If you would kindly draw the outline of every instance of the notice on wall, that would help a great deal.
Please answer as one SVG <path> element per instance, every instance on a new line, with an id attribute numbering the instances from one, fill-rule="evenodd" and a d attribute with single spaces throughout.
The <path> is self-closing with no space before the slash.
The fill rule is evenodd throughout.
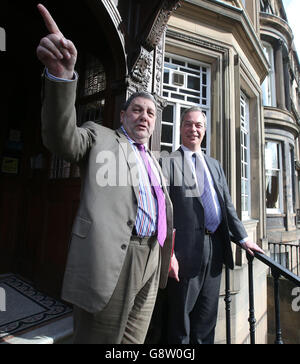
<path id="1" fill-rule="evenodd" d="M 2 173 L 11 174 L 18 174 L 19 163 L 19 159 L 18 158 L 8 157 L 3 157 L 2 161 L 1 170 Z"/>

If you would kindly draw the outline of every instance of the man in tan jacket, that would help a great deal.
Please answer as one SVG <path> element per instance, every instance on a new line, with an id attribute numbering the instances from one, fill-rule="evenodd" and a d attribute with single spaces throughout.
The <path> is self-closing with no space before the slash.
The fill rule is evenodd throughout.
<path id="1" fill-rule="evenodd" d="M 150 94 L 142 93 L 134 94 L 125 104 L 121 113 L 121 129 L 114 131 L 88 121 L 81 127 L 77 127 L 75 106 L 77 76 L 74 71 L 77 55 L 76 49 L 72 42 L 65 39 L 47 10 L 43 5 L 37 5 L 50 34 L 42 39 L 37 49 L 37 56 L 45 67 L 42 116 L 42 134 L 44 143 L 50 151 L 69 161 L 78 163 L 81 169 L 82 185 L 80 206 L 75 219 L 64 280 L 62 297 L 74 305 L 75 343 L 143 343 L 146 335 L 155 302 L 158 287 L 165 288 L 168 276 L 172 246 L 172 206 L 165 186 L 165 182 L 158 163 L 146 146 L 155 126 L 156 114 L 156 106 L 154 98 Z M 154 177 L 158 185 L 152 188 Z"/>

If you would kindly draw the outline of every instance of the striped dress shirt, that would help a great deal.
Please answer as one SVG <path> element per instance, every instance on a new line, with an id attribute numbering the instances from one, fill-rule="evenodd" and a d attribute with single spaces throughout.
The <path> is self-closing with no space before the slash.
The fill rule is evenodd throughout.
<path id="1" fill-rule="evenodd" d="M 135 143 L 128 135 L 126 131 L 122 126 L 122 130 L 130 143 L 135 154 L 137 161 L 138 168 L 139 174 L 139 187 L 138 210 L 135 224 L 136 232 L 139 237 L 147 237 L 155 235 L 157 232 L 157 226 L 158 206 L 156 198 L 153 194 L 148 175 L 147 170 L 142 159 Z M 160 176 L 157 170 L 149 153 L 146 154 L 148 158 L 153 172 L 160 183 L 161 183 Z M 53 80 L 65 82 L 70 81 L 64 79 L 58 78 L 50 74 L 46 68 L 46 75 Z M 78 74 L 74 71 L 74 79 L 78 79 Z M 145 148 L 147 152 L 147 147 L 145 144 Z"/>
<path id="2" fill-rule="evenodd" d="M 122 125 L 122 130 L 131 145 L 136 157 L 139 175 L 139 185 L 138 208 L 137 215 L 135 223 L 135 227 L 138 237 L 147 237 L 155 235 L 157 232 L 157 215 L 158 207 L 156 198 L 153 193 L 152 187 L 151 187 L 147 170 L 141 157 L 138 149 L 134 142 L 128 135 L 126 131 Z M 157 178 L 157 180 L 161 182 L 161 180 L 158 172 L 149 153 L 146 154 L 149 160 L 151 167 Z M 146 144 L 145 146 L 146 151 L 148 150 Z"/>

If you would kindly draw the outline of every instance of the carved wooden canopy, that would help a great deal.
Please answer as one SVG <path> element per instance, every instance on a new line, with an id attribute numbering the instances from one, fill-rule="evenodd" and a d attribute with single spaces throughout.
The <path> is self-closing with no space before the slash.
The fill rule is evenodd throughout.
<path id="1" fill-rule="evenodd" d="M 150 53 L 158 44 L 164 31 L 168 21 L 172 13 L 180 4 L 180 0 L 154 0 L 150 1 L 138 0 L 123 0 L 118 2 L 118 9 L 122 18 L 122 31 L 125 37 L 125 46 L 128 58 L 128 66 L 130 70 L 133 67 L 137 60 L 141 51 L 141 47 L 144 47 Z"/>

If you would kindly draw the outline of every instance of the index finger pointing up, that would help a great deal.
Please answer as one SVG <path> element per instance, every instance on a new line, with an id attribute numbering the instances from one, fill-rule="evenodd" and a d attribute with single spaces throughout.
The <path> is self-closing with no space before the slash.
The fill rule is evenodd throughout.
<path id="1" fill-rule="evenodd" d="M 54 20 L 48 10 L 42 4 L 38 4 L 38 9 L 44 20 L 45 24 L 47 28 L 50 33 L 55 34 L 62 36 L 63 36 Z"/>

